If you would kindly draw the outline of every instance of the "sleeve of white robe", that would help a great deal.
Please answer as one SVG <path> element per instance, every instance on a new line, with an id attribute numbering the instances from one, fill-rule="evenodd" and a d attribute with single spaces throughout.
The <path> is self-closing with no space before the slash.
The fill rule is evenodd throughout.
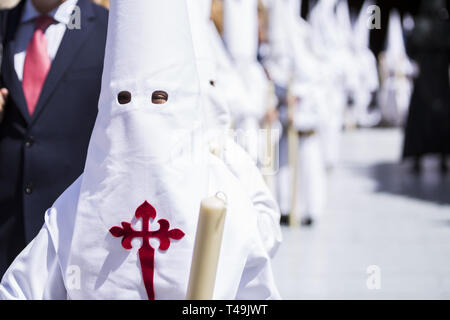
<path id="1" fill-rule="evenodd" d="M 3 277 L 0 286 L 0 299 L 15 300 L 62 300 L 67 298 L 67 296 L 59 263 L 53 242 L 47 224 L 47 214 L 46 217 L 46 222 L 36 237 L 16 258 Z"/>
<path id="2" fill-rule="evenodd" d="M 240 281 L 238 290 L 235 299 L 238 300 L 279 300 L 281 297 L 276 286 L 271 265 L 270 260 L 266 253 L 261 251 L 262 247 L 258 240 L 261 239 L 256 239 L 257 241 L 254 241 L 245 265 L 243 275 Z"/>
<path id="3" fill-rule="evenodd" d="M 235 143 L 229 141 L 225 145 L 225 149 L 223 159 L 225 163 L 230 170 L 239 180 L 248 194 L 257 213 L 258 227 L 264 247 L 271 258 L 274 257 L 282 241 L 282 237 L 280 223 L 280 210 L 275 200 L 271 194 L 261 174 L 248 154 L 239 146 Z"/>

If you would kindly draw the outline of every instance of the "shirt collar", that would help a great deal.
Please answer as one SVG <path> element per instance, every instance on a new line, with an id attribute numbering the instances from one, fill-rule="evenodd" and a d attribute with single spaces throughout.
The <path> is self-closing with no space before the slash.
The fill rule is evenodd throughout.
<path id="1" fill-rule="evenodd" d="M 71 21 L 71 17 L 76 5 L 79 0 L 65 0 L 61 5 L 50 12 L 47 15 L 54 18 L 54 20 L 58 22 L 66 25 Z M 27 0 L 24 9 L 21 20 L 21 23 L 26 23 L 31 21 L 41 15 L 41 14 L 33 5 L 31 0 Z"/>

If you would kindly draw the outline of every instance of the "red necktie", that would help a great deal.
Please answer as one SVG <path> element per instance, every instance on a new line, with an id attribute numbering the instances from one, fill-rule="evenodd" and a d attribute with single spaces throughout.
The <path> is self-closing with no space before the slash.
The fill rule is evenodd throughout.
<path id="1" fill-rule="evenodd" d="M 23 80 L 22 84 L 26 101 L 28 106 L 29 114 L 32 115 L 36 106 L 43 86 L 51 65 L 51 60 L 48 54 L 47 47 L 47 40 L 44 31 L 55 21 L 50 16 L 41 16 L 36 19 L 35 30 L 32 39 L 27 47 L 23 75 Z"/>

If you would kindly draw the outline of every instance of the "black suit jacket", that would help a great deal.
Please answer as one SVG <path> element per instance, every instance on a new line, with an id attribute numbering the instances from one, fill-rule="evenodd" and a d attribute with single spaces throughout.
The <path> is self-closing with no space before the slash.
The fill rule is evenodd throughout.
<path id="1" fill-rule="evenodd" d="M 10 93 L 6 106 L 5 117 L 0 126 L 0 277 L 4 273 L 17 254 L 35 237 L 43 224 L 44 213 L 58 197 L 83 171 L 88 144 L 97 114 L 106 39 L 108 11 L 86 0 L 78 0 L 81 14 L 81 29 L 67 29 L 46 80 L 33 116 L 29 115 L 21 84 L 15 72 L 11 44 L 21 16 L 23 4 L 8 12 L 3 12 L 8 18 L 3 50 L 0 86 L 8 89 Z"/>

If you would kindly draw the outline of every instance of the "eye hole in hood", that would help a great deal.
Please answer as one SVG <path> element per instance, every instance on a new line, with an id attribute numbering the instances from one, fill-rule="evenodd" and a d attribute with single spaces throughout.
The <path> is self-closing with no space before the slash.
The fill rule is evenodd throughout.
<path id="1" fill-rule="evenodd" d="M 128 91 L 120 91 L 117 98 L 119 103 L 120 104 L 127 104 L 131 102 L 131 93 Z"/>
<path id="2" fill-rule="evenodd" d="M 165 104 L 168 100 L 168 96 L 167 92 L 159 90 L 158 91 L 154 91 L 152 95 L 152 103 L 155 104 Z"/>

